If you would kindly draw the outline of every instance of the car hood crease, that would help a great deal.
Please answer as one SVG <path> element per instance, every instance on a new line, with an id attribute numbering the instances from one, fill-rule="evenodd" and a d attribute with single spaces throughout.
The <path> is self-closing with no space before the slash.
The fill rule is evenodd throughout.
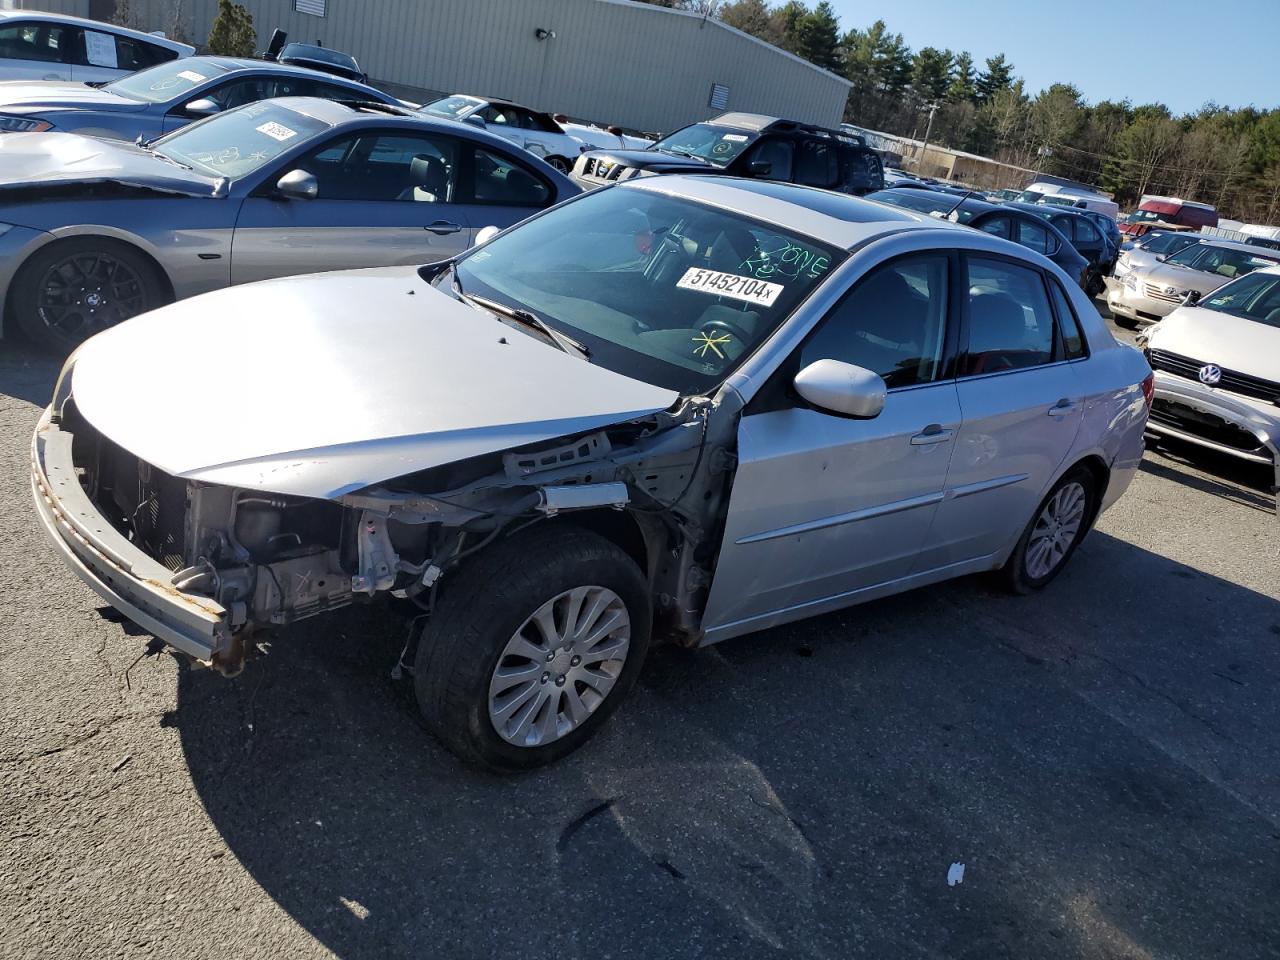
<path id="1" fill-rule="evenodd" d="M 302 496 L 333 498 L 363 487 L 450 462 L 550 440 L 655 413 L 674 405 L 679 395 L 577 359 L 429 286 L 413 268 L 382 268 L 264 282 L 208 294 L 137 317 L 88 341 L 76 354 L 71 390 L 79 413 L 107 438 L 166 473 L 188 479 Z"/>

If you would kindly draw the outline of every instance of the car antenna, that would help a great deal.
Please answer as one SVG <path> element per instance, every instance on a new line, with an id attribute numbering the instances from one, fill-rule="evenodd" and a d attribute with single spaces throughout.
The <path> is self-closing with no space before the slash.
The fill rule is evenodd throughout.
<path id="1" fill-rule="evenodd" d="M 949 209 L 942 219 L 949 219 L 960 207 L 965 200 L 973 196 L 974 191 L 968 189 L 960 198 L 953 207 Z"/>

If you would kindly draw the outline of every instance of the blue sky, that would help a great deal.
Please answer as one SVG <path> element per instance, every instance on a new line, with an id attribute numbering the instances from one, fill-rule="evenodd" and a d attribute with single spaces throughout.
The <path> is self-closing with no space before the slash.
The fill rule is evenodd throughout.
<path id="1" fill-rule="evenodd" d="M 1129 0 L 895 0 L 891 4 L 869 0 L 831 0 L 844 28 L 864 29 L 880 18 L 914 50 L 927 46 L 969 51 L 979 65 L 989 56 L 1003 51 L 1033 93 L 1054 82 L 1072 82 L 1089 101 L 1130 99 L 1133 103 L 1164 102 L 1176 113 L 1193 112 L 1209 99 L 1228 106 L 1280 107 L 1280 73 L 1276 69 L 1280 36 L 1280 0 L 1161 0 L 1152 3 Z"/>

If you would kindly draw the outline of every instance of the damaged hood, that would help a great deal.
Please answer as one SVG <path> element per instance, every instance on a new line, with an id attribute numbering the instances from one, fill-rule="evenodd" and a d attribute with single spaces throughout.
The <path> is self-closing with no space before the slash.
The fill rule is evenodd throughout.
<path id="1" fill-rule="evenodd" d="M 200 296 L 140 316 L 88 340 L 73 357 L 72 392 L 78 412 L 106 437 L 167 473 L 189 479 L 307 497 L 330 498 L 423 469 L 606 426 L 666 409 L 678 394 L 587 363 L 432 288 L 410 267 L 332 273 L 245 285 Z"/>
<path id="2" fill-rule="evenodd" d="M 37 187 L 42 184 L 95 183 L 109 182 L 195 196 L 217 196 L 218 182 L 155 156 L 134 144 L 56 132 L 40 133 L 12 133 L 0 135 L 0 190 Z"/>
<path id="3" fill-rule="evenodd" d="M 62 109 L 91 110 L 102 112 L 138 112 L 146 109 L 147 103 L 113 94 L 102 88 L 89 86 L 83 83 L 64 81 L 0 81 L 0 112 L 19 115 L 30 112 L 45 113 Z"/>
<path id="4" fill-rule="evenodd" d="M 1148 345 L 1151 349 L 1170 352 L 1206 364 L 1213 364 L 1225 369 L 1274 382 L 1280 380 L 1280 328 L 1261 322 L 1219 311 L 1183 305 L 1148 330 Z"/>

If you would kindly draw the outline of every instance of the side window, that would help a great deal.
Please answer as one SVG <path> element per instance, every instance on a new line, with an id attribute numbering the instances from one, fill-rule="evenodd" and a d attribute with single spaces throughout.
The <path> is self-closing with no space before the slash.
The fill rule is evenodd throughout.
<path id="1" fill-rule="evenodd" d="M 364 99 L 362 92 L 339 85 L 322 82 L 315 82 L 313 90 L 305 95 L 338 101 L 352 101 Z"/>
<path id="2" fill-rule="evenodd" d="M 263 82 L 259 77 L 230 80 L 192 99 L 210 98 L 219 104 L 224 111 L 263 99 Z"/>
<path id="3" fill-rule="evenodd" d="M 882 189 L 884 185 L 881 160 L 873 151 L 847 144 L 841 144 L 839 148 L 840 164 L 840 172 L 839 189 L 857 195 L 863 195 L 868 192 Z"/>
<path id="4" fill-rule="evenodd" d="M 477 146 L 474 150 L 474 199 L 476 203 L 539 208 L 549 205 L 552 199 L 551 190 L 544 181 L 517 162 L 505 156 Z"/>
<path id="5" fill-rule="evenodd" d="M 820 359 L 834 359 L 864 367 L 882 376 L 890 388 L 931 382 L 941 375 L 948 296 L 947 289 L 948 258 L 944 253 L 907 257 L 880 266 L 859 282 L 832 311 L 800 349 L 800 369 Z"/>
<path id="6" fill-rule="evenodd" d="M 456 144 L 450 139 L 388 133 L 330 142 L 296 165 L 317 177 L 319 200 L 428 202 L 443 203 L 452 201 L 456 178 Z"/>
<path id="7" fill-rule="evenodd" d="M 485 120 L 487 124 L 494 124 L 514 127 L 518 126 L 512 113 L 496 106 L 490 105 L 479 111 L 481 117 Z"/>
<path id="8" fill-rule="evenodd" d="M 1017 242 L 1021 245 L 1042 254 L 1048 254 L 1054 251 L 1055 244 L 1048 230 L 1039 224 L 1026 221 L 1019 221 Z"/>
<path id="9" fill-rule="evenodd" d="M 968 260 L 967 327 L 968 343 L 961 361 L 960 376 L 972 376 L 1030 367 L 1051 362 L 1054 355 L 1054 321 L 1042 275 L 1034 269 L 1005 261 L 970 256 Z"/>
<path id="10" fill-rule="evenodd" d="M 71 58 L 69 47 L 71 40 L 71 31 L 58 24 L 34 22 L 7 24 L 0 28 L 0 58 L 46 62 L 69 62 Z"/>
<path id="11" fill-rule="evenodd" d="M 796 145 L 793 181 L 798 184 L 826 188 L 834 186 L 838 181 L 839 174 L 838 163 L 838 150 L 836 142 L 813 139 L 802 139 Z"/>
<path id="12" fill-rule="evenodd" d="M 758 174 L 773 180 L 788 181 L 792 180 L 792 173 L 795 145 L 793 141 L 777 138 L 770 138 L 758 142 L 745 154 L 742 169 L 743 174 L 750 176 L 750 164 L 759 161 L 770 164 L 770 168 L 768 174 Z"/>
<path id="13" fill-rule="evenodd" d="M 1075 218 L 1076 236 L 1081 242 L 1092 244 L 1101 244 L 1102 239 L 1096 228 L 1084 217 Z"/>
<path id="14" fill-rule="evenodd" d="M 112 38 L 114 42 L 114 63 L 104 63 L 99 65 L 116 67 L 121 70 L 138 71 L 177 58 L 176 52 L 129 37 L 117 35 Z M 90 39 L 94 31 L 86 31 L 86 52 L 90 63 L 94 63 L 94 46 Z"/>
<path id="15" fill-rule="evenodd" d="M 1050 280 L 1049 284 L 1063 339 L 1065 356 L 1069 360 L 1079 359 L 1088 355 L 1087 346 L 1077 317 L 1068 298 L 1056 280 Z"/>
<path id="16" fill-rule="evenodd" d="M 1010 232 L 1011 223 L 1008 217 L 1000 216 L 993 216 L 983 221 L 979 228 L 981 231 L 1003 239 L 1011 239 Z"/>

